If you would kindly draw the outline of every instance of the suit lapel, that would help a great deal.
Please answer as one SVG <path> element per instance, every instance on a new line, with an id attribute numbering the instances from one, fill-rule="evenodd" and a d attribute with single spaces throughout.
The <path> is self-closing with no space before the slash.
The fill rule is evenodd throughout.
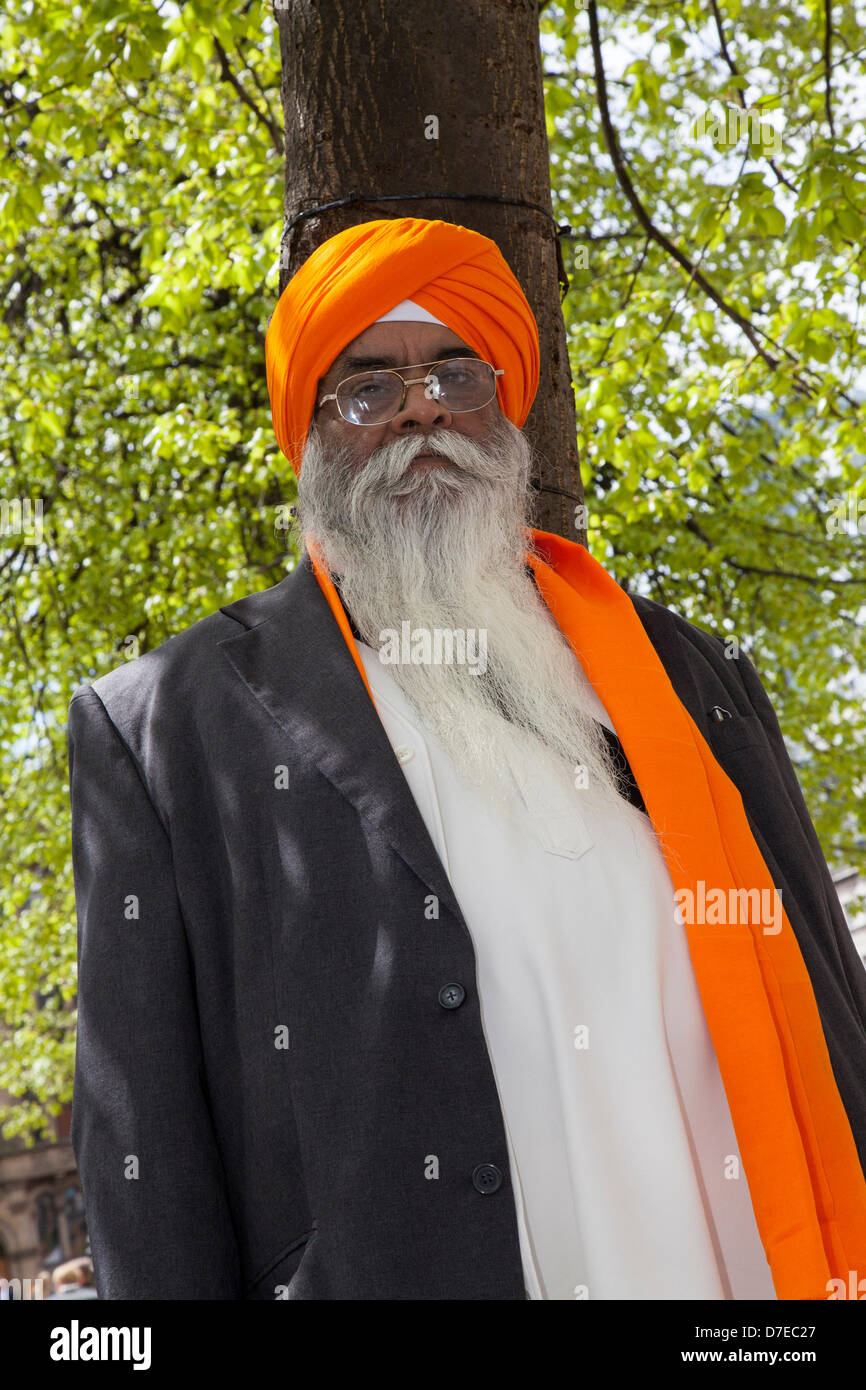
<path id="1" fill-rule="evenodd" d="M 706 715 L 693 671 L 681 642 L 673 614 L 667 609 L 636 594 L 628 594 L 629 598 L 653 646 L 678 697 L 700 729 L 706 726 Z"/>
<path id="2" fill-rule="evenodd" d="M 462 914 L 448 879 L 384 729 L 313 572 L 306 551 L 294 571 L 275 586 L 222 607 L 221 611 L 244 625 L 245 630 L 217 644 L 252 693 L 305 756 L 311 757 L 323 775 L 352 803 L 361 816 L 375 825 L 418 877 L 459 918 Z"/>

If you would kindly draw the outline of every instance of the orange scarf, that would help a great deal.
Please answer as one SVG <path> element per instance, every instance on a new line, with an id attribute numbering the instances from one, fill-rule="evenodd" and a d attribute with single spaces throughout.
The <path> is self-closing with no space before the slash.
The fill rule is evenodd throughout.
<path id="1" fill-rule="evenodd" d="M 851 1270 L 866 1273 L 866 1185 L 848 1118 L 836 1085 L 811 981 L 786 913 L 779 933 L 765 934 L 761 922 L 729 925 L 685 924 L 691 958 L 736 1133 L 758 1227 L 779 1299 L 828 1299 L 835 1278 L 849 1288 Z M 546 560 L 526 551 L 541 595 L 611 717 L 642 794 L 676 890 L 686 889 L 699 898 L 698 881 L 723 891 L 755 888 L 774 902 L 774 884 L 750 830 L 739 791 L 719 765 L 678 696 L 627 594 L 582 545 L 533 529 L 529 533 Z M 342 603 L 326 571 L 311 549 L 312 566 L 369 693 L 373 697 Z"/>

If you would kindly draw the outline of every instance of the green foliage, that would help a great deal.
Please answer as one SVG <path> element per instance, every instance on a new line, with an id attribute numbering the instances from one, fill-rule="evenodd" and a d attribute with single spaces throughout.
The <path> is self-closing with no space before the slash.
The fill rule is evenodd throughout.
<path id="1" fill-rule="evenodd" d="M 0 437 L 4 498 L 40 499 L 42 539 L 20 527 L 0 536 L 0 594 L 6 698 L 0 712 L 4 772 L 0 805 L 5 874 L 0 911 L 0 1027 L 4 1027 L 0 1087 L 24 1099 L 6 1112 L 5 1137 L 34 1131 L 72 1091 L 77 933 L 70 861 L 65 719 L 72 691 L 243 593 L 277 582 L 287 568 L 275 510 L 295 496 L 293 475 L 274 442 L 264 374 L 263 338 L 277 292 L 283 177 L 278 44 L 271 6 L 185 4 L 180 8 L 110 0 L 82 7 L 34 0 L 17 8 L 1 29 L 4 175 L 0 224 L 4 401 Z M 220 47 L 246 98 L 225 79 Z M 51 1002 L 34 1008 L 37 988 Z"/>
<path id="2" fill-rule="evenodd" d="M 590 549 L 621 580 L 719 634 L 735 636 L 761 673 L 780 719 L 828 860 L 866 868 L 866 840 L 857 807 L 866 781 L 863 603 L 866 598 L 866 492 L 857 512 L 866 445 L 860 301 L 863 293 L 866 184 L 861 76 L 862 27 L 851 3 L 833 3 L 829 91 L 823 56 L 825 8 L 805 3 L 768 7 L 759 0 L 718 0 L 719 25 L 704 0 L 598 6 L 598 27 L 612 126 L 644 219 L 625 195 L 602 129 L 588 5 L 563 0 L 544 6 L 541 20 L 550 138 L 555 213 L 576 235 L 562 244 L 571 287 L 564 306 L 573 368 Z M 753 326 L 753 340 L 670 253 L 673 245 L 725 303 Z M 703 115 L 709 138 L 687 137 Z"/>
<path id="3" fill-rule="evenodd" d="M 72 691 L 235 597 L 278 581 L 286 568 L 277 510 L 294 499 L 293 475 L 273 442 L 264 374 L 263 335 L 277 295 L 283 176 L 278 47 L 270 4 L 100 0 L 88 6 L 25 0 L 0 23 L 4 173 L 0 202 L 3 499 L 41 499 L 43 536 L 0 535 L 0 598 L 7 697 L 0 707 L 5 884 L 0 902 L 0 1086 L 21 1099 L 6 1111 L 4 1135 L 37 1133 L 71 1096 L 75 1011 L 75 914 L 70 863 L 65 718 Z M 733 74 L 703 0 L 604 7 L 599 15 L 612 118 L 636 193 L 654 223 L 733 308 L 755 326 L 774 368 L 663 247 L 647 237 L 614 174 L 601 128 L 586 6 L 565 0 L 540 12 L 556 214 L 577 232 L 563 247 L 572 287 L 566 302 L 592 549 L 618 577 L 717 632 L 738 636 L 761 670 L 788 736 L 829 859 L 864 862 L 855 804 L 863 773 L 863 651 L 864 539 L 853 526 L 828 534 L 832 500 L 858 487 L 864 450 L 858 351 L 864 203 L 862 132 L 854 113 L 858 36 L 851 4 L 833 4 L 831 131 L 820 44 L 823 8 L 718 0 Z M 678 139 L 680 121 L 739 93 L 783 134 L 781 148 L 768 159 L 755 130 L 713 143 Z"/>

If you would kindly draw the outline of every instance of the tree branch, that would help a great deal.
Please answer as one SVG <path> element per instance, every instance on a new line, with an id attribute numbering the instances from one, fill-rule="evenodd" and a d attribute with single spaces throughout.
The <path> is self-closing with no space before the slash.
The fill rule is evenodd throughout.
<path id="1" fill-rule="evenodd" d="M 831 139 L 835 142 L 835 131 L 831 97 L 832 93 L 831 84 L 832 65 L 831 61 L 832 21 L 831 0 L 824 0 L 824 14 L 825 18 L 823 54 L 825 77 L 825 108 Z"/>
<path id="2" fill-rule="evenodd" d="M 814 574 L 806 574 L 774 568 L 768 568 L 743 564 L 735 561 L 729 557 L 725 557 L 724 563 L 743 574 L 755 574 L 773 577 L 789 579 L 804 583 L 811 587 L 839 587 L 852 585 L 866 588 L 866 578 L 856 577 L 845 579 L 834 579 Z"/>
<path id="3" fill-rule="evenodd" d="M 711 0 L 711 5 L 720 46 L 721 53 L 732 75 L 738 77 L 742 76 L 740 71 L 728 50 L 721 19 L 716 0 Z M 786 185 L 791 191 L 798 192 L 797 187 L 784 176 L 770 156 L 766 156 L 770 165 L 778 180 Z M 735 90 L 741 109 L 746 110 L 745 98 L 739 86 Z"/>
<path id="4" fill-rule="evenodd" d="M 619 183 L 638 221 L 650 237 L 674 260 L 685 270 L 693 281 L 744 334 L 760 356 L 772 370 L 776 370 L 780 362 L 759 343 L 758 331 L 751 322 L 724 299 L 719 292 L 703 275 L 697 267 L 653 222 L 636 194 L 611 119 L 607 97 L 607 87 L 601 51 L 596 0 L 590 0 L 588 8 L 598 102 L 605 142 Z"/>
<path id="5" fill-rule="evenodd" d="M 607 83 L 603 63 L 598 22 L 597 0 L 589 0 L 588 10 L 599 111 L 606 145 L 619 183 L 640 224 L 654 241 L 689 274 L 690 278 L 725 315 L 738 326 L 764 362 L 775 371 L 781 362 L 759 343 L 759 337 L 772 344 L 797 370 L 792 378 L 793 390 L 799 395 L 810 399 L 814 397 L 814 390 L 803 378 L 803 374 L 817 375 L 801 365 L 790 350 L 776 343 L 769 335 L 731 305 L 700 271 L 698 267 L 666 234 L 656 227 L 637 195 L 611 119 L 607 97 Z M 829 409 L 838 418 L 838 411 L 830 404 Z"/>
<path id="6" fill-rule="evenodd" d="M 220 63 L 221 75 L 235 90 L 244 104 L 253 112 L 257 120 L 268 130 L 273 148 L 278 155 L 284 156 L 284 143 L 283 132 L 267 113 L 262 111 L 232 70 L 227 55 L 218 38 L 214 36 L 213 40 L 215 51 Z"/>

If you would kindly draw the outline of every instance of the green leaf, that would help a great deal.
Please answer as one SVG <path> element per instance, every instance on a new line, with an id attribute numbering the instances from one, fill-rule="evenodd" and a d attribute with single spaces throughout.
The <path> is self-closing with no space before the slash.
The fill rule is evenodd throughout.
<path id="1" fill-rule="evenodd" d="M 764 227 L 767 234 L 773 236 L 784 236 L 788 227 L 783 213 L 777 207 L 771 206 L 763 209 L 762 212 Z"/>

